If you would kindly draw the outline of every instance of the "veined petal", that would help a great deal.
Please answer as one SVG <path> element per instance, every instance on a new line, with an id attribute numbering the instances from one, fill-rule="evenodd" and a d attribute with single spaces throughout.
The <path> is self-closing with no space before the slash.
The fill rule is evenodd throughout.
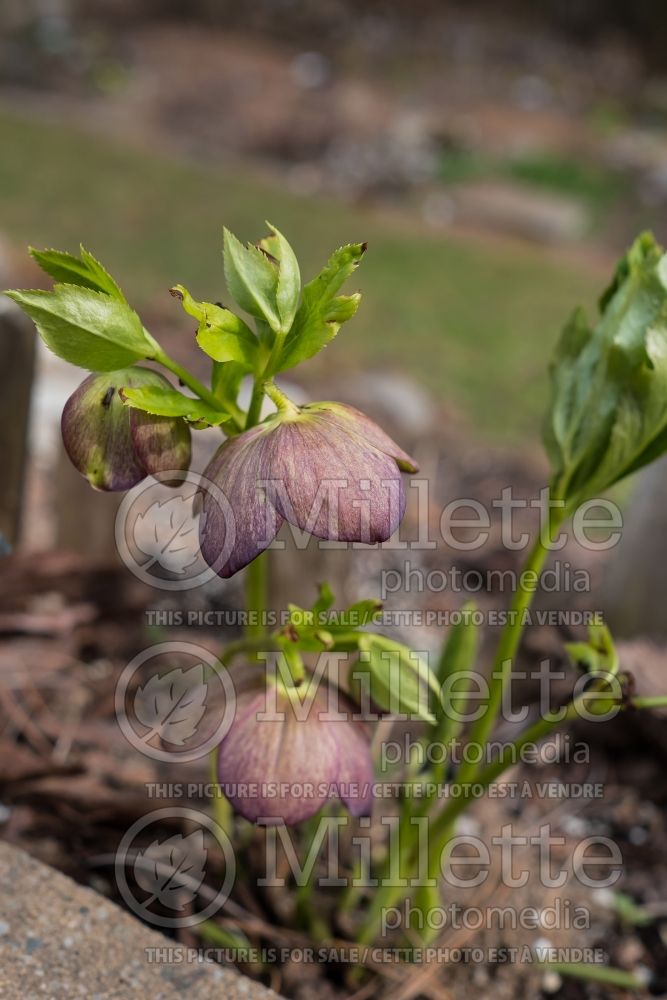
<path id="1" fill-rule="evenodd" d="M 236 437 L 228 439 L 218 450 L 205 470 L 199 493 L 202 513 L 200 520 L 200 546 L 204 559 L 222 578 L 228 578 L 249 563 L 269 545 L 282 525 L 283 519 L 271 504 L 261 483 L 268 478 L 266 464 L 267 432 L 263 426 L 257 426 Z"/>
<path id="2" fill-rule="evenodd" d="M 237 718 L 220 746 L 218 756 L 218 775 L 221 786 L 235 810 L 251 822 L 296 824 L 315 814 L 328 801 L 328 789 L 335 780 L 336 750 L 332 734 L 320 725 L 312 712 L 305 718 L 297 718 L 290 701 L 279 696 L 278 707 L 283 716 L 271 717 L 266 711 L 266 694 L 262 691 L 237 700 Z"/>
<path id="3" fill-rule="evenodd" d="M 380 451 L 394 459 L 400 469 L 405 472 L 414 473 L 419 472 L 419 467 L 415 460 L 398 446 L 381 427 L 362 412 L 351 406 L 335 402 L 321 402 L 304 407 L 304 412 L 311 412 L 322 411 L 330 415 L 330 420 L 339 424 L 343 430 L 357 434 L 366 444 L 371 445 Z"/>
<path id="4" fill-rule="evenodd" d="M 328 413 L 309 412 L 298 419 L 279 424 L 269 437 L 270 455 L 267 463 L 271 471 L 271 501 L 285 519 L 318 537 L 335 540 L 364 542 L 370 544 L 388 539 L 398 527 L 405 510 L 405 495 L 399 469 L 392 458 L 347 431 L 341 422 L 331 420 Z"/>

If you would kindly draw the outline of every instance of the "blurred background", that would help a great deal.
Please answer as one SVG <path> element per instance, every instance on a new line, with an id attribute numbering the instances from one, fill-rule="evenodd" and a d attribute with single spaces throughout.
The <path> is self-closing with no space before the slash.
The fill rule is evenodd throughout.
<path id="1" fill-rule="evenodd" d="M 667 242 L 667 9 L 657 0 L 556 0 L 544 3 L 425 0 L 252 0 L 0 0 L 0 288 L 48 285 L 26 254 L 27 245 L 76 251 L 81 242 L 111 270 L 148 327 L 177 359 L 205 375 L 189 321 L 167 289 L 182 282 L 198 300 L 225 300 L 221 252 L 223 223 L 244 240 L 258 239 L 268 217 L 293 243 L 307 281 L 339 243 L 367 240 L 370 248 L 353 282 L 364 293 L 360 312 L 328 348 L 287 380 L 294 397 L 347 400 L 374 416 L 417 458 L 432 486 L 428 510 L 435 520 L 450 499 L 469 495 L 487 503 L 509 484 L 522 496 L 535 496 L 547 477 L 538 437 L 548 388 L 547 362 L 561 327 L 578 302 L 592 311 L 615 261 L 642 227 Z M 34 330 L 0 296 L 0 445 L 4 473 L 0 517 L 3 552 L 15 550 L 0 572 L 0 750 L 3 754 L 0 812 L 2 836 L 113 896 L 112 879 L 87 869 L 85 857 L 113 850 L 130 822 L 147 810 L 146 782 L 167 775 L 125 742 L 114 717 L 113 689 L 121 669 L 145 645 L 179 633 L 152 627 L 145 609 L 179 609 L 179 598 L 143 586 L 117 559 L 112 523 L 119 497 L 94 494 L 64 459 L 58 426 L 64 401 L 84 376 L 35 343 Z M 627 867 L 626 891 L 647 899 L 667 895 L 664 719 L 626 717 L 594 763 L 608 779 L 609 798 L 588 811 L 621 842 Z M 665 640 L 665 559 L 654 559 L 656 539 L 667 538 L 665 464 L 647 482 L 635 536 L 617 581 L 614 627 L 642 637 L 623 646 L 623 665 L 639 665 L 644 693 L 664 693 L 665 652 L 647 639 Z M 317 550 L 275 560 L 276 600 L 313 601 L 315 581 L 331 577 L 340 603 L 376 594 L 381 570 L 401 568 L 404 552 L 325 553 Z M 418 568 L 507 569 L 521 556 L 503 549 L 496 525 L 483 552 L 410 552 Z M 598 587 L 608 575 L 602 556 L 568 547 L 562 556 L 589 572 L 594 592 L 551 597 L 570 607 L 599 607 Z M 237 579 L 186 593 L 188 609 L 243 607 Z M 524 657 L 535 664 L 546 654 L 562 664 L 565 629 L 530 629 Z M 464 596 L 448 593 L 391 594 L 389 608 L 457 608 Z M 205 432 L 197 437 L 196 469 L 220 439 Z M 221 629 L 195 630 L 196 641 L 219 650 Z M 443 629 L 419 632 L 419 648 L 438 648 Z M 482 607 L 507 603 L 506 593 L 475 594 Z M 418 511 L 411 504 L 405 530 L 416 536 Z M 632 961 L 653 962 L 637 945 Z"/>

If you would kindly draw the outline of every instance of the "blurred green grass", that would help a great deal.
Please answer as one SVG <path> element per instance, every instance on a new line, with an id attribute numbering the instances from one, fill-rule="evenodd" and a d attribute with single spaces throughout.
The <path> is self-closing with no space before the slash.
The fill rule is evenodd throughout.
<path id="1" fill-rule="evenodd" d="M 0 113 L 0 228 L 17 244 L 75 249 L 81 241 L 109 267 L 139 309 L 167 300 L 167 288 L 180 281 L 199 299 L 225 299 L 220 248 L 223 222 L 244 239 L 258 238 L 268 217 L 295 245 L 306 280 L 317 270 L 333 247 L 354 240 L 369 240 L 369 251 L 351 286 L 361 288 L 364 298 L 358 316 L 312 365 L 325 371 L 372 367 L 405 371 L 467 414 L 471 427 L 489 440 L 536 437 L 547 385 L 546 365 L 553 342 L 573 305 L 591 303 L 600 286 L 599 275 L 562 255 L 510 242 L 465 238 L 433 231 L 419 222 L 322 199 L 304 199 L 247 170 L 200 165 L 120 143 L 95 133 Z"/>

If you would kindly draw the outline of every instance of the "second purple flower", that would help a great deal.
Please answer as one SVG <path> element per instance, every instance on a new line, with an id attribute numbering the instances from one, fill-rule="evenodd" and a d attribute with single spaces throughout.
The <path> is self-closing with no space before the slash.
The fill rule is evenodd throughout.
<path id="1" fill-rule="evenodd" d="M 400 471 L 417 472 L 418 466 L 378 425 L 353 407 L 333 402 L 314 403 L 300 408 L 288 402 L 273 417 L 224 443 L 218 450 L 203 474 L 224 494 L 229 506 L 223 511 L 215 498 L 215 492 L 202 488 L 202 517 L 200 521 L 200 543 L 203 556 L 222 578 L 231 576 L 259 555 L 271 543 L 285 520 L 314 536 L 325 539 L 373 544 L 388 539 L 398 527 L 405 511 L 405 493 Z M 230 550 L 220 567 L 220 555 L 226 547 Z"/>

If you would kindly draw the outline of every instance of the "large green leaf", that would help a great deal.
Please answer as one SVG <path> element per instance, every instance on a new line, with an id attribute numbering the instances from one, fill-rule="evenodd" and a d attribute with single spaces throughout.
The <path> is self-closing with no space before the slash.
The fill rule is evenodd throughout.
<path id="1" fill-rule="evenodd" d="M 667 449 L 667 258 L 649 233 L 639 237 L 619 264 L 613 282 L 601 298 L 599 321 L 591 329 L 582 310 L 577 310 L 566 325 L 551 364 L 551 401 L 545 424 L 544 441 L 553 469 L 552 488 L 556 496 L 569 503 L 599 494 L 620 479 L 658 457 Z"/>
<path id="2" fill-rule="evenodd" d="M 342 323 L 350 319 L 356 312 L 360 299 L 359 293 L 347 296 L 337 294 L 344 282 L 356 270 L 366 249 L 366 244 L 350 244 L 336 250 L 320 274 L 304 286 L 301 303 L 298 309 L 291 329 L 286 338 L 282 354 L 277 367 L 278 371 L 290 368 L 315 355 L 335 337 Z"/>
<path id="3" fill-rule="evenodd" d="M 138 360 L 153 357 L 155 348 L 143 328 L 140 318 L 125 302 L 89 288 L 60 283 L 52 291 L 32 290 L 6 292 L 34 321 L 44 342 L 56 355 L 73 364 L 92 371 L 109 371 L 125 367 Z"/>

